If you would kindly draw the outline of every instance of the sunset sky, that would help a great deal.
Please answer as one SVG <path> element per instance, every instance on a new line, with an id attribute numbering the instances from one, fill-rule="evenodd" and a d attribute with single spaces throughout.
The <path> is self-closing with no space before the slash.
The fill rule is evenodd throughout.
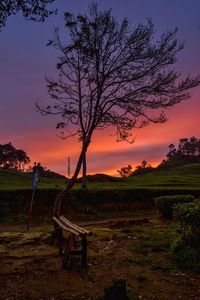
<path id="1" fill-rule="evenodd" d="M 36 161 L 54 171 L 65 174 L 67 170 L 67 156 L 71 158 L 72 173 L 79 155 L 80 145 L 76 139 L 61 140 L 57 136 L 58 132 L 55 130 L 56 120 L 55 116 L 45 117 L 35 111 L 34 104 L 37 100 L 41 103 L 49 98 L 46 87 L 45 74 L 56 78 L 56 68 L 57 54 L 54 48 L 46 47 L 47 41 L 52 37 L 53 29 L 57 27 L 63 28 L 63 11 L 69 11 L 75 13 L 85 13 L 91 1 L 85 0 L 55 0 L 54 7 L 58 7 L 58 14 L 47 19 L 45 23 L 37 23 L 24 20 L 20 14 L 9 18 L 5 27 L 0 34 L 0 144 L 12 142 L 15 147 L 26 151 L 32 162 Z M 96 132 L 88 151 L 88 173 L 105 173 L 115 175 L 120 167 L 130 164 L 134 166 L 140 164 L 143 159 L 154 165 L 158 164 L 165 157 L 170 143 L 177 145 L 180 138 L 195 136 L 200 138 L 200 87 L 191 91 L 192 98 L 168 110 L 167 115 L 169 119 L 165 124 L 153 125 L 134 131 L 135 142 L 132 144 L 115 142 L 112 129 Z M 189 73 L 195 75 L 200 74 L 200 0 L 98 0 L 100 10 L 111 9 L 114 16 L 120 20 L 126 16 L 132 25 L 144 22 L 150 16 L 156 28 L 156 37 L 167 30 L 178 27 L 177 39 L 185 42 L 185 48 L 179 54 L 175 69 L 185 76 Z"/>

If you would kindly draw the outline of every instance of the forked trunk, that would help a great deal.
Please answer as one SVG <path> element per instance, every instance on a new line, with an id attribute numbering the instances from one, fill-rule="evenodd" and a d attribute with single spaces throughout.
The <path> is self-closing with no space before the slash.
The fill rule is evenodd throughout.
<path id="1" fill-rule="evenodd" d="M 89 145 L 90 141 L 90 139 L 88 139 L 88 141 L 84 143 L 81 151 L 77 165 L 73 176 L 68 182 L 65 189 L 58 194 L 55 201 L 53 209 L 53 215 L 57 217 L 60 215 L 61 205 L 64 198 L 65 197 L 71 192 L 71 190 L 75 183 L 80 171 L 81 167 L 83 163 L 84 158 L 86 157 L 85 154 Z"/>

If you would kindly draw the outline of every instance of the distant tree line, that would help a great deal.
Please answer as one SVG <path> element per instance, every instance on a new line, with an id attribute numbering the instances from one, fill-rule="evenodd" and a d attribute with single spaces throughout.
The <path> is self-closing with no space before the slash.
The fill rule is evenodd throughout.
<path id="1" fill-rule="evenodd" d="M 11 142 L 4 144 L 0 144 L 0 169 L 11 169 L 19 171 L 26 171 L 27 173 L 31 173 L 33 172 L 36 165 L 39 170 L 39 173 L 40 177 L 59 178 L 64 178 L 66 177 L 62 175 L 52 171 L 43 166 L 42 166 L 40 162 L 38 163 L 35 162 L 33 166 L 29 165 L 29 166 L 25 168 L 25 165 L 29 164 L 31 161 L 24 150 L 20 149 L 16 149 Z"/>
<path id="2" fill-rule="evenodd" d="M 136 166 L 134 171 L 133 172 L 133 167 L 130 165 L 129 165 L 126 167 L 122 167 L 121 169 L 117 170 L 117 171 L 121 177 L 128 177 L 132 175 L 144 173 L 149 172 L 153 170 L 153 168 L 150 163 L 149 163 L 145 160 L 143 160 L 140 165 Z"/>
<path id="3" fill-rule="evenodd" d="M 170 144 L 169 147 L 169 151 L 166 156 L 166 160 L 164 160 L 161 164 L 161 165 L 169 163 L 191 163 L 200 162 L 200 139 L 197 138 L 193 136 L 194 137 L 187 138 L 183 138 L 179 140 L 179 144 L 177 148 L 176 148 L 174 144 Z"/>
<path id="4" fill-rule="evenodd" d="M 0 144 L 0 168 L 9 169 L 23 170 L 25 165 L 29 163 L 30 163 L 30 159 L 27 155 L 25 151 L 21 149 L 16 149 L 10 142 L 6 144 Z"/>
<path id="5" fill-rule="evenodd" d="M 129 177 L 133 172 L 133 167 L 130 165 L 129 165 L 125 167 L 120 168 L 122 169 L 117 170 L 117 171 L 121 177 Z"/>
<path id="6" fill-rule="evenodd" d="M 186 138 L 182 138 L 179 140 L 179 144 L 177 148 L 176 148 L 174 144 L 170 144 L 169 147 L 169 151 L 166 155 L 166 159 L 163 160 L 158 167 L 160 168 L 165 167 L 170 165 L 170 166 L 178 164 L 196 163 L 200 163 L 200 139 L 197 138 L 193 136 L 194 137 Z M 121 177 L 128 177 L 134 175 L 136 175 L 153 171 L 155 169 L 145 160 L 143 160 L 140 165 L 136 166 L 134 171 L 133 172 L 133 167 L 130 165 L 123 167 L 117 171 Z"/>
<path id="7" fill-rule="evenodd" d="M 151 165 L 150 163 L 149 163 L 145 160 L 143 160 L 140 165 L 136 166 L 135 169 L 133 173 L 136 174 L 140 174 L 146 172 L 144 173 L 150 172 L 154 169 Z"/>

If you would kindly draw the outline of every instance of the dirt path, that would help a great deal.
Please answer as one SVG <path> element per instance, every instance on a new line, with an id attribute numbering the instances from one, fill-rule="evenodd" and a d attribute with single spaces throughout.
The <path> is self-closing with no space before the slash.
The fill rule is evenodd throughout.
<path id="1" fill-rule="evenodd" d="M 103 225 L 114 227 L 120 227 L 120 225 L 127 226 L 137 224 L 139 225 L 144 223 L 148 223 L 150 219 L 152 219 L 154 215 L 153 213 L 149 213 L 141 216 L 135 216 L 131 217 L 131 216 L 122 217 L 106 218 L 108 219 L 94 220 L 88 221 L 74 222 L 78 224 L 77 225 L 89 227 L 90 226 L 105 226 Z M 26 224 L 16 224 L 12 225 L 0 225 L 0 232 L 22 232 L 26 231 Z M 44 227 L 48 227 L 52 225 L 50 224 L 44 224 L 39 226 L 34 224 L 35 225 L 31 225 L 29 231 L 41 231 Z"/>

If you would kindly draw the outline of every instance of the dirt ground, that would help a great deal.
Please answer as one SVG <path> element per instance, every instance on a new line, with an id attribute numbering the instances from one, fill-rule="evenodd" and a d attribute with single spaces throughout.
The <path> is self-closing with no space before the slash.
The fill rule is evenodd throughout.
<path id="1" fill-rule="evenodd" d="M 106 223 L 89 226 L 93 234 L 88 239 L 88 256 L 89 266 L 87 271 L 80 270 L 78 263 L 70 270 L 62 270 L 62 259 L 58 254 L 58 249 L 50 244 L 50 227 L 45 227 L 35 230 L 31 228 L 30 232 L 0 232 L 0 299 L 16 300 L 33 299 L 39 299 L 58 300 L 56 299 L 79 300 L 100 299 L 103 297 L 105 288 L 113 284 L 118 279 L 125 279 L 130 300 L 139 299 L 175 300 L 179 299 L 186 300 L 200 300 L 200 275 L 195 273 L 179 269 L 172 263 L 169 253 L 169 244 L 170 240 L 173 235 L 172 229 L 173 225 L 161 221 L 156 217 L 150 219 L 146 219 L 134 222 L 134 220 L 117 220 Z"/>

